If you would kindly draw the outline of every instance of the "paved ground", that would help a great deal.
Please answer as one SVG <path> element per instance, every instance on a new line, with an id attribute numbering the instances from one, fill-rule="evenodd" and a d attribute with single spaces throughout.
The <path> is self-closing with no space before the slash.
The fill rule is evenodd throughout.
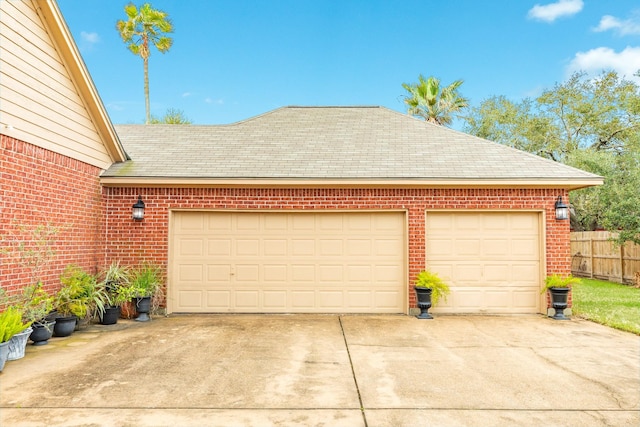
<path id="1" fill-rule="evenodd" d="M 28 347 L 25 359 L 8 362 L 0 376 L 0 426 L 104 426 L 414 426 L 418 425 L 469 426 L 555 425 L 564 426 L 640 426 L 640 337 L 580 320 L 561 322 L 538 316 L 440 316 L 429 322 L 405 316 L 266 315 L 210 315 L 157 318 L 147 324 L 121 320 L 114 326 L 93 325 L 67 338 L 53 338 L 48 346 Z"/>

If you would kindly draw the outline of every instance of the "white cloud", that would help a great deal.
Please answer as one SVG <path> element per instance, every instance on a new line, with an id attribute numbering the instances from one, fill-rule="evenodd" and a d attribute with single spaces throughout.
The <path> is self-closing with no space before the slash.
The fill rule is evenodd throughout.
<path id="1" fill-rule="evenodd" d="M 612 70 L 617 72 L 619 76 L 640 83 L 640 78 L 632 76 L 640 69 L 640 47 L 628 47 L 620 52 L 615 52 L 612 48 L 600 47 L 586 52 L 578 52 L 568 66 L 566 71 L 570 74 L 577 71 L 583 71 L 594 76 L 600 73 L 604 70 Z"/>
<path id="2" fill-rule="evenodd" d="M 557 2 L 544 5 L 536 4 L 528 13 L 528 17 L 532 19 L 544 21 L 550 23 L 561 17 L 574 15 L 581 11 L 584 5 L 582 0 L 558 0 Z"/>
<path id="3" fill-rule="evenodd" d="M 224 104 L 224 100 L 223 99 L 219 99 L 215 100 L 211 98 L 207 97 L 208 98 L 205 98 L 204 102 L 209 104 L 213 104 L 214 103 L 220 105 Z"/>
<path id="4" fill-rule="evenodd" d="M 190 97 L 191 95 L 191 93 L 189 92 L 184 92 L 182 95 L 183 98 Z"/>
<path id="5" fill-rule="evenodd" d="M 606 15 L 602 17 L 598 26 L 592 30 L 596 32 L 602 32 L 612 30 L 621 35 L 640 35 L 640 18 L 636 12 L 633 19 L 622 20 L 610 15 Z"/>
<path id="6" fill-rule="evenodd" d="M 90 33 L 83 31 L 80 34 L 83 41 L 88 43 L 91 44 L 95 44 L 99 42 L 100 38 L 98 34 L 94 32 Z"/>

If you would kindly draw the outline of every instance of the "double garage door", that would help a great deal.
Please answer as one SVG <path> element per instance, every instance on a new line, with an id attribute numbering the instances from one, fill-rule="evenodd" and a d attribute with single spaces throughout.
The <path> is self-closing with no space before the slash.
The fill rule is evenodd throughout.
<path id="1" fill-rule="evenodd" d="M 199 313 L 281 313 L 406 313 L 408 301 L 406 224 L 404 212 L 194 212 L 178 211 L 173 213 L 171 227 L 168 308 L 170 312 Z M 442 302 L 434 311 L 457 313 L 535 313 L 540 311 L 539 281 L 541 256 L 539 214 L 532 212 L 430 212 L 426 212 L 426 265 L 448 279 L 452 292 L 446 303 Z"/>
<path id="2" fill-rule="evenodd" d="M 172 219 L 168 310 L 175 312 L 241 312 L 250 313 L 273 312 L 300 312 L 401 313 L 406 311 L 406 250 L 404 212 L 379 213 L 375 212 L 296 213 L 208 212 L 174 212 Z"/>

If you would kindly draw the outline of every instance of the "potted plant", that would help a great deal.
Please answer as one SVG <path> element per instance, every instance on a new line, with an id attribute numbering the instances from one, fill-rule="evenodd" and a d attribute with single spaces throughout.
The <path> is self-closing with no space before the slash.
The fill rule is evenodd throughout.
<path id="1" fill-rule="evenodd" d="M 13 336 L 11 340 L 10 349 L 8 360 L 16 360 L 24 357 L 27 341 L 30 339 L 39 345 L 47 344 L 48 340 L 53 332 L 53 324 L 51 320 L 46 318 L 51 314 L 53 306 L 53 297 L 46 292 L 43 288 L 42 283 L 25 287 L 22 293 L 15 298 L 12 305 L 16 307 L 21 311 L 23 323 L 32 325 L 23 331 Z"/>
<path id="2" fill-rule="evenodd" d="M 131 277 L 128 289 L 123 290 L 123 294 L 127 292 L 134 297 L 138 314 L 135 321 L 146 321 L 150 320 L 149 313 L 154 308 L 158 307 L 160 298 L 162 297 L 162 272 L 159 266 L 149 263 L 145 263 L 131 272 Z"/>
<path id="3" fill-rule="evenodd" d="M 109 302 L 104 308 L 104 312 L 100 317 L 101 323 L 105 325 L 116 324 L 120 314 L 121 306 L 132 298 L 128 289 L 130 272 L 129 268 L 125 266 L 121 266 L 118 262 L 113 262 L 107 269 L 102 272 L 102 284 L 108 296 Z"/>
<path id="4" fill-rule="evenodd" d="M 423 270 L 417 275 L 414 288 L 416 294 L 418 306 L 421 311 L 420 315 L 416 316 L 419 319 L 434 319 L 428 312 L 428 309 L 437 304 L 441 297 L 446 301 L 447 296 L 450 292 L 449 286 L 435 273 L 428 270 Z"/>
<path id="5" fill-rule="evenodd" d="M 22 311 L 12 305 L 0 314 L 0 372 L 2 371 L 9 355 L 11 339 L 17 334 L 30 327 L 30 323 L 24 323 L 22 319 Z"/>
<path id="6" fill-rule="evenodd" d="M 83 320 L 88 321 L 96 315 L 103 314 L 105 305 L 110 301 L 104 287 L 97 283 L 96 277 L 84 271 L 78 266 L 71 265 L 67 267 L 61 276 L 62 287 L 56 294 L 54 300 L 54 306 L 58 313 L 54 330 L 54 336 L 69 336 L 75 329 L 78 320 Z"/>
<path id="7" fill-rule="evenodd" d="M 564 309 L 566 309 L 568 305 L 568 296 L 572 285 L 580 284 L 581 280 L 571 275 L 565 276 L 555 274 L 546 277 L 544 286 L 541 292 L 542 294 L 548 290 L 551 300 L 551 304 L 555 311 L 555 315 L 551 317 L 556 320 L 569 320 L 569 318 L 564 315 Z"/>

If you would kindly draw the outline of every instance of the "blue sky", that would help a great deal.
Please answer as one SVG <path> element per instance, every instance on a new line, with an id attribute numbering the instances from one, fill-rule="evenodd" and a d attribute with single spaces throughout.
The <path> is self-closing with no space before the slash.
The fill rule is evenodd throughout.
<path id="1" fill-rule="evenodd" d="M 168 13 L 175 27 L 173 48 L 164 55 L 152 50 L 150 61 L 150 93 L 152 114 L 161 117 L 170 108 L 179 109 L 196 124 L 217 124 L 237 122 L 286 105 L 380 105 L 405 113 L 402 84 L 416 82 L 419 74 L 438 77 L 445 86 L 459 78 L 465 80 L 459 91 L 475 106 L 492 95 L 503 95 L 514 100 L 532 97 L 566 79 L 573 71 L 582 70 L 596 75 L 604 69 L 613 69 L 630 79 L 640 67 L 640 3 L 636 0 L 571 0 L 539 1 L 517 0 L 396 0 L 152 0 L 152 6 Z M 124 0 L 57 0 L 113 123 L 144 123 L 143 61 L 128 51 L 114 27 L 117 20 L 124 19 Z"/>

